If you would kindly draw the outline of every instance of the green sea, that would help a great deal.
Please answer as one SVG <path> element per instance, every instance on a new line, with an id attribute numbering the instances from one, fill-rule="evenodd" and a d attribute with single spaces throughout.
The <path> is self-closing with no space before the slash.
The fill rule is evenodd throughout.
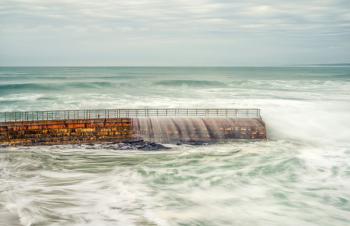
<path id="1" fill-rule="evenodd" d="M 0 111 L 62 110 L 76 109 L 184 107 L 203 108 L 260 108 L 267 127 L 268 139 L 263 141 L 236 141 L 206 145 L 182 145 L 164 144 L 172 149 L 156 151 L 140 151 L 112 150 L 100 145 L 93 146 L 77 145 L 27 147 L 0 147 L 0 226 L 20 225 L 31 226 L 113 226 L 117 225 L 204 226 L 236 225 L 241 226 L 350 226 L 350 65 L 327 65 L 302 67 L 0 67 Z"/>

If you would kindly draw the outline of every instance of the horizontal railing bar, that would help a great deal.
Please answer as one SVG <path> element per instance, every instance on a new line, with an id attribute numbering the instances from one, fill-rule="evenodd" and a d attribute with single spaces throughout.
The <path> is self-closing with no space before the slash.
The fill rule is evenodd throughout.
<path id="1" fill-rule="evenodd" d="M 132 117 L 184 117 L 186 116 L 191 117 L 195 116 L 200 117 L 223 117 L 246 118 L 260 118 L 260 109 L 254 108 L 138 108 L 121 108 L 117 109 L 95 109 L 73 110 L 38 111 L 0 112 L 0 122 L 17 121 L 61 120 L 80 119 L 94 119 Z"/>
<path id="2" fill-rule="evenodd" d="M 84 109 L 76 110 L 78 109 L 66 110 L 61 110 L 41 111 L 14 111 L 0 112 L 0 114 L 3 113 L 16 113 L 35 112 L 55 112 L 82 111 L 97 111 L 114 110 L 112 111 L 119 110 L 147 110 L 145 111 L 154 110 L 195 110 L 193 111 L 200 110 L 209 110 L 213 111 L 218 110 L 240 110 L 238 111 L 247 110 L 260 110 L 257 108 L 119 108 L 117 109 Z"/>

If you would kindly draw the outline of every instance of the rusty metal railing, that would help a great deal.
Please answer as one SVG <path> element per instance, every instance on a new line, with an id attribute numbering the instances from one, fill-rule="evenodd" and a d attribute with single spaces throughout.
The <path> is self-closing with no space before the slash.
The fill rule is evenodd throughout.
<path id="1" fill-rule="evenodd" d="M 68 110 L 46 111 L 37 111 L 15 112 L 0 112 L 0 122 L 34 121 L 53 120 L 63 120 L 86 119 L 97 119 L 120 118 L 129 118 L 152 117 L 218 117 L 241 118 L 261 118 L 260 113 L 260 109 L 243 109 L 221 108 L 212 108 L 208 109 L 196 108 L 145 108 L 143 109 L 109 109 L 87 110 Z"/>

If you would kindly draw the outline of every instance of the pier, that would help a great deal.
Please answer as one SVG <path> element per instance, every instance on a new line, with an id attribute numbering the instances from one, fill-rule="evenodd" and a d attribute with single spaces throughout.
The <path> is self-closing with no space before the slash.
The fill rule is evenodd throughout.
<path id="1" fill-rule="evenodd" d="M 260 109 L 243 109 L 221 108 L 212 109 L 190 108 L 176 108 L 154 109 L 147 108 L 143 109 L 114 109 L 80 110 L 39 111 L 19 112 L 0 112 L 0 145 L 45 145 L 76 144 L 95 143 L 114 142 L 118 143 L 125 142 L 144 141 L 164 143 L 221 142 L 237 139 L 266 139 L 266 128 L 260 114 Z"/>

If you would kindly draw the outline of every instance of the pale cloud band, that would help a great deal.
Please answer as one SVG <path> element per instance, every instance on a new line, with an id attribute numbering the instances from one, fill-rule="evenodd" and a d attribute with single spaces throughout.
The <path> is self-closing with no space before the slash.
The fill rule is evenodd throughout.
<path id="1" fill-rule="evenodd" d="M 266 1 L 192 0 L 121 0 L 117 1 L 77 0 L 0 0 L 0 60 L 2 65 L 30 64 L 72 65 L 76 64 L 89 65 L 233 65 L 252 65 L 300 63 L 327 63 L 349 61 L 350 19 L 350 0 L 297 0 L 293 1 L 271 0 Z M 41 47 L 40 55 L 36 52 Z"/>

